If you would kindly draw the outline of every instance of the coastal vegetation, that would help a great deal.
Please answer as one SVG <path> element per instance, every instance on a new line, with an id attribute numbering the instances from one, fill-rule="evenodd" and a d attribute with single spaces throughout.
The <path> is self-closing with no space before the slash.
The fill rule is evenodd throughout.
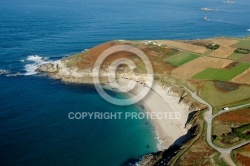
<path id="1" fill-rule="evenodd" d="M 245 140 L 250 140 L 250 133 L 249 135 L 250 127 L 250 123 L 249 125 L 250 119 L 250 107 L 246 107 L 246 108 L 241 109 L 225 113 L 218 116 L 214 119 L 213 126 L 213 140 L 216 145 L 223 147 L 230 147 L 239 143 Z"/>
<path id="2" fill-rule="evenodd" d="M 235 53 L 246 54 L 250 53 L 250 50 L 249 49 L 239 48 L 234 51 Z"/>
<path id="3" fill-rule="evenodd" d="M 219 166 L 230 166 L 221 158 L 221 154 L 220 153 L 216 153 L 218 154 L 215 154 L 213 158 L 214 162 L 214 164 L 215 164 Z"/>
<path id="4" fill-rule="evenodd" d="M 249 165 L 250 161 L 250 144 L 246 145 L 237 149 L 235 149 L 232 153 L 232 155 L 231 155 L 233 159 L 237 165 Z"/>
<path id="5" fill-rule="evenodd" d="M 214 39 L 187 41 L 174 41 L 166 40 L 144 41 L 110 41 L 78 54 L 64 58 L 60 63 L 59 67 L 55 68 L 56 65 L 51 65 L 53 69 L 49 76 L 68 82 L 79 83 L 91 83 L 92 72 L 92 68 L 99 55 L 106 49 L 116 45 L 125 44 L 134 46 L 143 51 L 148 57 L 153 67 L 155 80 L 162 86 L 171 86 L 171 93 L 178 95 L 183 102 L 190 105 L 190 108 L 200 108 L 196 110 L 203 110 L 205 106 L 202 106 L 189 95 L 182 87 L 182 85 L 189 88 L 212 106 L 214 114 L 220 111 L 224 107 L 241 105 L 250 101 L 250 64 L 249 55 L 244 52 L 246 44 L 250 45 L 250 38 L 241 39 L 219 38 Z M 203 118 L 203 111 L 198 111 L 188 124 L 195 130 L 195 137 L 178 149 L 177 155 L 171 155 L 173 158 L 172 163 L 179 163 L 194 164 L 203 163 L 209 165 L 216 163 L 218 165 L 226 165 L 223 159 L 219 158 L 220 154 L 208 145 L 207 141 L 205 136 L 207 132 Z M 221 130 L 213 130 L 213 138 L 216 145 L 224 146 L 237 144 L 249 138 L 249 125 L 243 124 L 238 124 L 235 122 L 221 122 L 220 118 L 226 115 L 222 114 L 217 117 L 212 125 Z M 146 74 L 145 64 L 134 54 L 127 52 L 117 52 L 110 55 L 101 66 L 102 70 L 108 73 L 110 64 L 115 60 L 122 58 L 128 58 L 133 60 L 137 67 L 131 73 L 126 66 L 119 66 L 118 70 L 120 75 L 125 75 L 129 79 L 134 79 L 134 72 L 141 74 Z M 149 157 L 150 163 L 154 163 L 165 162 L 163 154 L 168 153 L 167 150 L 160 153 L 160 157 Z M 232 117 L 245 120 L 243 111 L 237 110 Z M 40 71 L 48 71 L 48 68 L 40 68 Z M 144 82 L 141 80 L 135 80 L 139 82 Z M 208 48 L 209 43 L 213 43 Z M 81 74 L 85 74 L 83 79 Z M 223 130 L 223 133 L 218 132 Z"/>
<path id="6" fill-rule="evenodd" d="M 184 145 L 178 153 L 171 161 L 169 165 L 173 166 L 176 165 L 187 165 L 191 164 L 192 165 L 196 165 L 200 163 L 205 163 L 203 164 L 211 165 L 212 164 L 211 160 L 211 156 L 217 152 L 211 148 L 207 145 L 205 136 L 206 134 L 206 125 L 203 120 L 203 114 L 208 110 L 204 110 L 197 113 L 195 117 L 192 121 L 192 123 L 194 123 L 199 126 L 198 127 L 195 134 L 195 137 L 189 141 Z"/>

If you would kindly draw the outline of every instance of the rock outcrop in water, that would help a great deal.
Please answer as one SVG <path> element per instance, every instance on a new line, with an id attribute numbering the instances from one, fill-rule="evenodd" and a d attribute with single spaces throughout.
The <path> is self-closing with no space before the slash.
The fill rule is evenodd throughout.
<path id="1" fill-rule="evenodd" d="M 79 70 L 78 68 L 74 67 L 71 68 L 66 66 L 65 62 L 63 61 L 55 61 L 57 62 L 52 62 L 40 65 L 36 70 L 36 72 L 42 73 L 46 73 L 52 78 L 61 80 L 68 83 L 93 83 L 93 78 L 95 77 L 99 77 L 101 83 L 108 83 L 108 82 L 107 78 L 113 74 L 111 73 L 110 73 L 108 69 L 101 69 L 100 72 L 96 71 L 94 71 L 90 68 L 84 69 Z M 147 75 L 143 74 L 137 75 L 139 74 L 135 74 L 133 71 L 129 71 L 125 70 L 121 71 L 117 74 L 118 77 L 133 80 L 137 82 L 144 83 L 147 78 Z"/>
<path id="2" fill-rule="evenodd" d="M 0 68 L 0 75 L 8 74 L 9 72 L 6 70 L 1 70 Z"/>
<path id="3" fill-rule="evenodd" d="M 36 70 L 36 72 L 41 72 L 54 73 L 59 71 L 59 64 L 57 63 L 45 63 L 47 64 L 40 65 Z"/>

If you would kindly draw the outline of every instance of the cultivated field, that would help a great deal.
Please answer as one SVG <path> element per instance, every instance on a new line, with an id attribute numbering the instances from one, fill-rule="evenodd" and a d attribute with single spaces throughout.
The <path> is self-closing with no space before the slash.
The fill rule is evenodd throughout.
<path id="1" fill-rule="evenodd" d="M 250 157 L 245 155 L 239 154 L 237 154 L 236 157 L 237 162 L 243 166 L 249 166 L 250 161 Z"/>
<path id="2" fill-rule="evenodd" d="M 221 45 L 222 46 L 230 46 L 239 42 L 239 40 L 224 38 L 213 38 L 215 39 L 210 39 L 209 41 L 214 43 L 217 44 Z"/>
<path id="3" fill-rule="evenodd" d="M 195 75 L 199 73 L 208 68 L 223 68 L 227 66 L 228 65 L 234 61 L 229 60 L 216 58 L 210 57 L 200 57 L 183 65 L 173 70 L 171 74 L 176 77 L 178 78 L 185 79 L 189 79 L 193 77 Z"/>
<path id="4" fill-rule="evenodd" d="M 247 70 L 250 66 L 250 64 L 245 63 L 241 63 L 230 69 L 220 69 L 208 68 L 194 76 L 193 78 L 195 79 L 210 80 L 229 81 L 240 74 Z M 245 79 L 243 79 L 247 76 L 242 76 L 241 79 L 235 79 L 241 81 L 239 80 L 245 81 Z"/>
<path id="5" fill-rule="evenodd" d="M 249 62 L 250 64 L 250 54 L 246 55 L 241 58 L 240 59 L 241 62 Z"/>
<path id="6" fill-rule="evenodd" d="M 231 54 L 237 49 L 235 48 L 224 46 L 220 46 L 217 50 L 213 51 L 210 55 L 211 56 L 222 58 L 226 58 L 227 57 Z"/>
<path id="7" fill-rule="evenodd" d="M 222 124 L 225 125 L 229 125 L 233 123 L 233 124 L 237 126 L 238 125 L 244 125 L 250 123 L 250 108 L 245 108 L 247 109 L 242 109 L 229 112 L 225 113 L 222 114 L 215 118 L 215 121 L 217 121 Z"/>
<path id="8" fill-rule="evenodd" d="M 179 41 L 161 40 L 159 40 L 155 41 L 160 44 L 161 44 L 175 48 L 191 52 L 199 54 L 201 54 L 205 53 L 207 49 L 205 47 L 201 46 L 193 45 L 188 43 L 184 43 Z"/>
<path id="9" fill-rule="evenodd" d="M 247 70 L 241 74 L 240 74 L 232 79 L 230 82 L 242 84 L 245 84 L 250 85 L 250 69 Z"/>
<path id="10" fill-rule="evenodd" d="M 102 52 L 111 47 L 117 45 L 125 44 L 127 45 L 131 45 L 136 47 L 143 51 L 148 57 L 151 62 L 155 74 L 170 74 L 171 71 L 175 68 L 174 66 L 166 62 L 163 60 L 171 56 L 179 53 L 179 51 L 175 49 L 171 48 L 167 48 L 162 46 L 160 46 L 153 44 L 146 45 L 142 43 L 138 42 L 122 41 L 110 41 L 112 42 L 107 42 L 97 46 L 91 49 L 76 55 L 68 57 L 63 60 L 67 61 L 66 65 L 69 67 L 76 67 L 81 70 L 82 69 L 91 69 L 93 66 L 96 60 L 101 54 Z M 139 57 L 130 52 L 123 51 L 121 52 L 116 52 L 112 54 L 106 58 L 102 65 L 102 69 L 107 67 L 114 61 L 120 58 L 127 58 L 132 60 L 136 65 L 139 72 L 146 72 L 145 65 Z"/>
<path id="11" fill-rule="evenodd" d="M 230 60 L 245 62 L 243 61 L 239 60 L 247 55 L 244 54 L 236 53 L 235 52 L 231 54 L 226 58 L 228 59 L 232 59 Z"/>
<path id="12" fill-rule="evenodd" d="M 182 52 L 180 53 L 167 58 L 166 61 L 171 64 L 175 66 L 180 66 L 199 57 L 198 55 L 192 54 L 190 53 Z"/>
<path id="13" fill-rule="evenodd" d="M 233 46 L 237 48 L 243 48 L 250 49 L 250 38 L 245 38 L 247 39 L 240 39 L 238 43 L 234 44 Z"/>
<path id="14" fill-rule="evenodd" d="M 246 145 L 233 151 L 233 156 L 235 161 L 236 159 L 237 164 L 241 166 L 249 166 L 250 160 L 250 144 L 249 144 L 247 145 Z"/>
<path id="15" fill-rule="evenodd" d="M 237 89 L 232 91 L 226 92 L 220 91 L 216 89 L 214 83 L 210 81 L 206 81 L 203 86 L 200 90 L 199 95 L 205 100 L 209 102 L 212 106 L 217 107 L 222 107 L 227 106 L 231 104 L 235 103 L 235 104 L 239 102 L 248 99 L 249 101 L 250 97 L 250 87 L 248 86 L 241 86 Z"/>

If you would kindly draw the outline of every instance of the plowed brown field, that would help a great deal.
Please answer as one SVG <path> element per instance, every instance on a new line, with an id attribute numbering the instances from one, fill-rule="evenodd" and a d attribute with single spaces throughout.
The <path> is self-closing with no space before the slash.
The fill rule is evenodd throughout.
<path id="1" fill-rule="evenodd" d="M 241 74 L 232 79 L 230 82 L 242 84 L 245 84 L 250 85 L 250 68 Z"/>
<path id="2" fill-rule="evenodd" d="M 215 39 L 211 39 L 210 42 L 212 42 L 218 44 L 222 46 L 229 46 L 235 44 L 239 42 L 238 40 L 229 39 L 225 38 L 213 38 Z"/>
<path id="3" fill-rule="evenodd" d="M 175 41 L 163 40 L 159 40 L 161 41 L 156 41 L 157 43 L 166 45 L 171 47 L 176 48 L 183 50 L 190 51 L 188 52 L 193 52 L 198 54 L 202 54 L 206 52 L 208 50 L 205 47 L 201 46 L 193 45 L 188 43 L 184 43 L 179 41 Z"/>
<path id="4" fill-rule="evenodd" d="M 234 52 L 236 48 L 229 47 L 225 46 L 220 46 L 217 50 L 213 51 L 210 55 L 211 56 L 222 58 L 226 58 L 227 57 Z"/>
<path id="5" fill-rule="evenodd" d="M 230 60 L 222 59 L 210 57 L 200 57 L 183 65 L 175 69 L 171 72 L 172 75 L 178 78 L 185 79 L 189 79 L 193 77 L 195 75 L 199 73 L 207 68 L 218 68 L 218 69 L 226 67 L 228 65 L 234 61 Z"/>

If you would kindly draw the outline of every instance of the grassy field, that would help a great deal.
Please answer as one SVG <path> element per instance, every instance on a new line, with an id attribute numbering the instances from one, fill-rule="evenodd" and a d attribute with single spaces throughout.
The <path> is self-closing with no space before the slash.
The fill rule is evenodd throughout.
<path id="1" fill-rule="evenodd" d="M 240 39 L 238 43 L 234 44 L 233 46 L 237 47 L 250 49 L 250 39 L 249 38 L 247 39 Z"/>
<path id="2" fill-rule="evenodd" d="M 215 107 L 224 106 L 230 105 L 230 104 L 239 102 L 246 99 L 250 98 L 249 93 L 250 95 L 250 87 L 248 86 L 242 86 L 238 89 L 233 91 L 227 92 L 227 93 L 219 91 L 214 87 L 214 83 L 210 81 L 207 81 L 201 89 L 199 93 L 199 94 L 204 100 L 208 101 L 211 105 Z"/>
<path id="3" fill-rule="evenodd" d="M 201 55 L 203 56 L 207 56 L 209 55 L 214 51 L 209 49 L 203 54 Z"/>
<path id="4" fill-rule="evenodd" d="M 231 59 L 232 60 L 237 61 L 241 58 L 247 55 L 238 53 L 233 53 L 227 57 L 227 59 Z"/>
<path id="5" fill-rule="evenodd" d="M 166 61 L 171 64 L 175 66 L 180 66 L 186 63 L 199 57 L 199 56 L 194 54 L 183 52 L 180 53 L 175 55 L 167 58 Z"/>
<path id="6" fill-rule="evenodd" d="M 229 81 L 233 78 L 240 74 L 246 70 L 250 67 L 250 64 L 245 63 L 241 63 L 239 64 L 233 68 L 228 70 L 226 69 L 220 69 L 208 68 L 194 76 L 193 78 L 195 79 L 208 80 L 228 81 Z"/>

